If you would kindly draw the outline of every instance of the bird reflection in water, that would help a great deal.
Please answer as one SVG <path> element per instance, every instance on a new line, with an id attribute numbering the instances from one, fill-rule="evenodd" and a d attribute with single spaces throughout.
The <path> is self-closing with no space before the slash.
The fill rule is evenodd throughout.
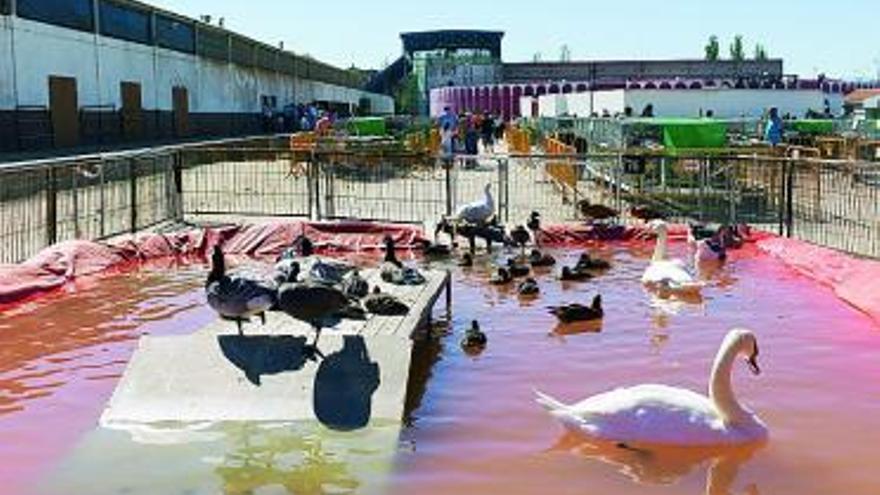
<path id="1" fill-rule="evenodd" d="M 749 495 L 760 495 L 756 485 L 750 485 L 742 492 L 733 492 L 740 468 L 750 460 L 766 443 L 762 442 L 740 446 L 694 447 L 660 447 L 642 448 L 621 443 L 590 439 L 566 432 L 548 452 L 566 452 L 618 467 L 620 472 L 636 483 L 651 485 L 675 485 L 693 471 L 703 465 L 707 466 L 705 489 L 705 495 L 731 495 L 735 493 L 745 493 Z"/>
<path id="2" fill-rule="evenodd" d="M 594 334 L 602 332 L 602 320 L 592 320 L 590 321 L 583 321 L 568 323 L 560 323 L 555 326 L 549 335 L 563 339 L 566 337 L 589 334 Z"/>

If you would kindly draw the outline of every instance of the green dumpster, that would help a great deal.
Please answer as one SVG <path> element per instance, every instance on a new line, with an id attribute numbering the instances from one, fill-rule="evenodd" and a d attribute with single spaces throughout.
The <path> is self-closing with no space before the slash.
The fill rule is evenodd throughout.
<path id="1" fill-rule="evenodd" d="M 350 133 L 359 136 L 386 136 L 387 132 L 385 119 L 382 117 L 363 117 L 350 119 L 348 123 L 348 129 Z"/>

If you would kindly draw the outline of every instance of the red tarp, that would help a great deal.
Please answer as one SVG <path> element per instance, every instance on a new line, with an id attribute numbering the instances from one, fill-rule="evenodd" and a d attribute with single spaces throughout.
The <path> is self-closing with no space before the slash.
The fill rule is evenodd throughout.
<path id="1" fill-rule="evenodd" d="M 306 234 L 320 251 L 355 251 L 381 248 L 384 235 L 390 235 L 398 246 L 405 249 L 415 247 L 417 241 L 424 238 L 422 230 L 411 226 L 362 222 L 319 223 L 300 221 L 212 228 L 167 234 L 141 234 L 108 242 L 72 241 L 63 242 L 47 248 L 21 265 L 0 265 L 0 304 L 14 303 L 34 295 L 58 288 L 75 278 L 98 273 L 127 263 L 174 256 L 190 256 L 203 257 L 219 242 L 226 254 L 259 257 L 274 257 L 291 244 L 301 234 Z"/>

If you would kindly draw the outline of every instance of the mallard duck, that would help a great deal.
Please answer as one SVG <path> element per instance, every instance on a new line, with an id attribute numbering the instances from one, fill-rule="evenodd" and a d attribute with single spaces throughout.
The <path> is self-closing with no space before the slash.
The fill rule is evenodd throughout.
<path id="1" fill-rule="evenodd" d="M 380 269 L 380 275 L 383 281 L 396 285 L 421 285 L 427 281 L 422 274 L 414 268 L 406 267 L 396 257 L 394 240 L 389 236 L 385 236 L 384 243 L 385 256 Z"/>
<path id="2" fill-rule="evenodd" d="M 460 267 L 472 267 L 474 262 L 472 253 L 464 253 L 458 263 L 459 268 Z"/>
<path id="3" fill-rule="evenodd" d="M 373 289 L 372 293 L 365 297 L 363 301 L 363 305 L 369 313 L 381 316 L 402 316 L 408 314 L 410 309 L 409 306 L 390 294 L 383 293 L 377 285 Z"/>
<path id="4" fill-rule="evenodd" d="M 495 285 L 504 285 L 509 284 L 514 279 L 506 267 L 498 267 L 496 271 L 489 280 L 490 284 Z"/>
<path id="5" fill-rule="evenodd" d="M 611 264 L 607 261 L 599 258 L 592 258 L 589 253 L 582 253 L 576 265 L 576 270 L 585 271 L 592 271 L 607 270 L 611 268 Z"/>
<path id="6" fill-rule="evenodd" d="M 362 299 L 368 295 L 369 291 L 369 286 L 367 282 L 360 274 L 358 270 L 355 270 L 344 277 L 342 284 L 342 289 L 346 296 L 352 299 Z"/>
<path id="7" fill-rule="evenodd" d="M 599 204 L 591 204 L 588 199 L 583 199 L 577 203 L 578 210 L 582 217 L 589 222 L 606 220 L 619 216 L 619 212 L 612 208 Z"/>
<path id="8" fill-rule="evenodd" d="M 532 278 L 528 278 L 520 284 L 518 288 L 518 294 L 521 296 L 534 296 L 540 294 L 540 288 L 536 280 Z"/>
<path id="9" fill-rule="evenodd" d="M 532 250 L 528 258 L 529 262 L 533 268 L 544 267 L 550 267 L 556 265 L 556 259 L 552 256 L 548 254 L 544 254 L 536 249 Z"/>
<path id="10" fill-rule="evenodd" d="M 529 266 L 520 262 L 514 258 L 509 258 L 506 263 L 508 271 L 512 277 L 517 278 L 528 276 L 531 270 Z"/>
<path id="11" fill-rule="evenodd" d="M 236 322 L 239 334 L 243 334 L 243 322 L 248 321 L 254 316 L 259 316 L 265 325 L 265 312 L 274 307 L 277 301 L 275 288 L 269 283 L 240 276 L 226 274 L 226 268 L 224 254 L 219 246 L 215 244 L 212 254 L 212 267 L 205 284 L 208 305 L 213 309 L 224 319 Z"/>
<path id="12" fill-rule="evenodd" d="M 442 258 L 450 256 L 452 252 L 451 246 L 434 243 L 427 239 L 420 239 L 417 241 L 423 254 L 428 257 L 435 258 Z"/>
<path id="13" fill-rule="evenodd" d="M 520 225 L 511 231 L 510 236 L 509 236 L 514 246 L 520 247 L 522 253 L 524 253 L 525 247 L 531 240 L 531 236 L 528 230 L 524 226 Z"/>
<path id="14" fill-rule="evenodd" d="M 602 319 L 604 316 L 601 297 L 600 295 L 596 295 L 593 300 L 591 306 L 585 306 L 578 303 L 561 306 L 550 307 L 549 312 L 558 318 L 561 323 L 569 323 L 583 321 L 590 321 Z"/>
<path id="15" fill-rule="evenodd" d="M 338 288 L 314 283 L 307 282 L 303 283 L 287 283 L 278 288 L 278 308 L 286 314 L 296 319 L 310 324 L 315 330 L 314 341 L 303 350 L 309 360 L 315 360 L 317 356 L 323 357 L 317 345 L 323 328 L 336 326 L 343 319 L 350 319 L 361 320 L 365 319 L 365 312 Z"/>
<path id="16" fill-rule="evenodd" d="M 471 322 L 471 326 L 466 332 L 461 341 L 461 346 L 466 350 L 480 350 L 486 346 L 488 340 L 486 334 L 481 330 L 478 322 L 475 320 Z"/>
<path id="17" fill-rule="evenodd" d="M 530 215 L 526 225 L 530 231 L 534 234 L 541 230 L 541 219 L 540 221 L 541 216 L 539 212 L 533 211 Z"/>
<path id="18" fill-rule="evenodd" d="M 587 271 L 582 270 L 578 270 L 577 267 L 573 268 L 566 266 L 562 268 L 560 276 L 560 280 L 565 281 L 584 281 L 593 278 L 593 275 Z"/>
<path id="19" fill-rule="evenodd" d="M 645 222 L 649 222 L 655 220 L 664 220 L 667 216 L 666 214 L 658 209 L 645 205 L 635 205 L 629 208 L 629 214 L 633 217 L 641 220 Z"/>

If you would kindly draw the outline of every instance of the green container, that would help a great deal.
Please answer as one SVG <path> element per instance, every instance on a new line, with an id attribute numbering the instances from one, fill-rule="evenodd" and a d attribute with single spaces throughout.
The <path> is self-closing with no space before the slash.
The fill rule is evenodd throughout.
<path id="1" fill-rule="evenodd" d="M 829 135 L 834 133 L 834 124 L 833 120 L 827 119 L 805 119 L 786 122 L 785 125 L 791 129 L 801 134 L 818 135 Z"/>
<path id="2" fill-rule="evenodd" d="M 724 122 L 708 119 L 656 119 L 655 125 L 661 126 L 664 146 L 669 150 L 684 149 L 691 149 L 724 148 L 727 143 L 727 127 Z"/>
<path id="3" fill-rule="evenodd" d="M 387 132 L 386 123 L 384 117 L 365 117 L 361 118 L 354 118 L 348 121 L 348 129 L 350 133 L 359 136 L 386 136 Z"/>

